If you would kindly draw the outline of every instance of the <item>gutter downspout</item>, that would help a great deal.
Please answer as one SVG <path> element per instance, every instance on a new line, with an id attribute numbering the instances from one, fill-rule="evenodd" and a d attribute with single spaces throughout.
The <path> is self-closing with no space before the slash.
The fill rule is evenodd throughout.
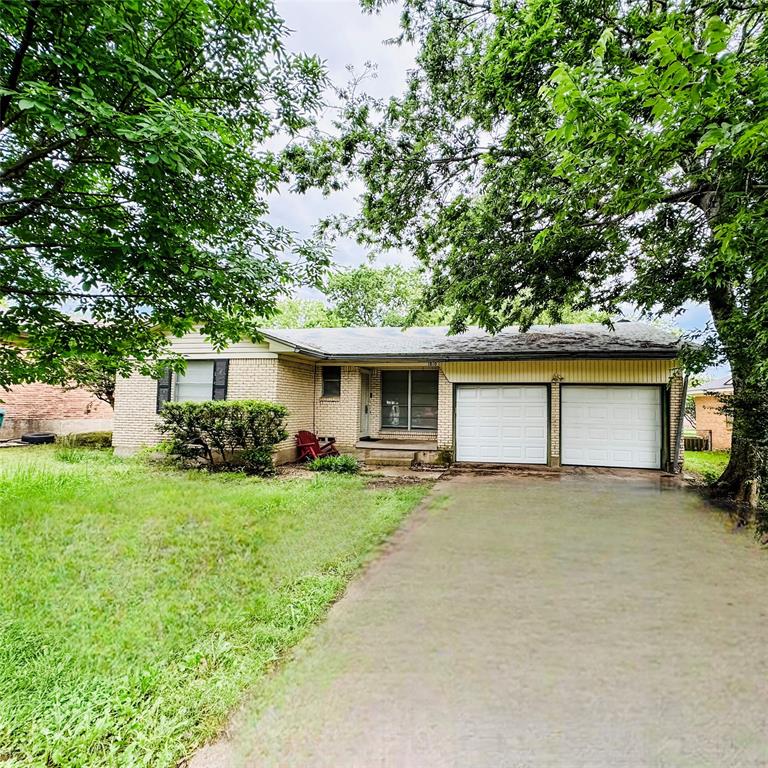
<path id="1" fill-rule="evenodd" d="M 677 428 L 675 438 L 674 457 L 672 463 L 671 461 L 673 474 L 679 474 L 682 470 L 682 462 L 680 459 L 680 448 L 682 437 L 684 420 L 689 378 L 687 373 L 683 383 L 683 389 Z"/>

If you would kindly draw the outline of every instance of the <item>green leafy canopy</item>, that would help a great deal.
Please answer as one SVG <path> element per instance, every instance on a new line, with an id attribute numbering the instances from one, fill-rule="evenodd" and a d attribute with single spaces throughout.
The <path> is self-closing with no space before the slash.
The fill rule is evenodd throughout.
<path id="1" fill-rule="evenodd" d="M 6 0 L 0 8 L 0 303 L 0 384 L 32 379 L 63 380 L 66 358 L 119 362 L 122 369 L 157 355 L 163 348 L 165 333 L 180 334 L 197 325 L 219 345 L 251 331 L 252 318 L 272 314 L 276 300 L 300 283 L 314 283 L 329 259 L 326 250 L 314 242 L 297 242 L 292 233 L 267 222 L 267 196 L 279 183 L 281 169 L 266 144 L 277 132 L 293 133 L 307 126 L 319 102 L 326 75 L 317 57 L 288 54 L 283 48 L 284 26 L 269 0 Z"/>
<path id="2" fill-rule="evenodd" d="M 764 461 L 768 432 L 749 425 L 768 423 L 757 405 L 768 402 L 768 114 L 768 4 L 734 0 L 402 0 L 402 38 L 417 45 L 417 59 L 404 94 L 383 103 L 350 88 L 332 139 L 320 134 L 304 145 L 291 147 L 285 158 L 299 191 L 316 185 L 330 192 L 352 178 L 364 181 L 361 211 L 354 225 L 363 242 L 412 251 L 432 275 L 426 305 L 452 305 L 455 331 L 474 321 L 492 331 L 516 322 L 526 326 L 545 309 L 557 321 L 563 307 L 600 309 L 612 314 L 627 302 L 648 313 L 678 312 L 688 300 L 709 302 L 715 323 L 690 367 L 728 358 L 739 398 L 746 385 L 752 390 L 735 420 L 736 454 L 743 438 L 764 452 L 759 460 L 750 448 L 752 469 Z M 375 11 L 383 0 L 364 0 L 363 6 Z"/>

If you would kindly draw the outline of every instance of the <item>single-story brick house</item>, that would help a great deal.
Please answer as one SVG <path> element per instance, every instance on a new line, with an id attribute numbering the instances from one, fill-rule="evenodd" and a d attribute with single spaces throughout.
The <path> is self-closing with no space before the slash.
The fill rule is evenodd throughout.
<path id="1" fill-rule="evenodd" d="M 40 383 L 13 386 L 8 392 L 0 388 L 0 409 L 6 413 L 0 433 L 0 440 L 17 438 L 26 433 L 50 432 L 59 435 L 97 431 L 111 431 L 113 423 L 113 410 L 108 404 L 98 399 L 91 393 L 81 388 L 72 389 Z"/>
<path id="2" fill-rule="evenodd" d="M 308 429 L 323 437 L 334 437 L 340 450 L 373 458 L 413 453 L 417 458 L 450 458 L 458 462 L 551 465 L 576 465 L 672 469 L 680 453 L 683 381 L 678 362 L 679 341 L 675 335 L 648 324 L 620 322 L 612 329 L 599 324 L 535 326 L 523 334 L 513 327 L 493 336 L 474 328 L 460 335 L 448 335 L 446 328 L 322 328 L 263 331 L 263 341 L 242 341 L 218 353 L 201 336 L 192 334 L 175 341 L 172 347 L 189 361 L 186 373 L 159 381 L 137 374 L 117 382 L 114 441 L 116 452 L 125 455 L 160 439 L 155 428 L 159 404 L 168 399 L 256 398 L 277 401 L 289 408 L 288 431 Z M 293 436 L 277 447 L 277 462 L 295 459 Z"/>
<path id="3" fill-rule="evenodd" d="M 695 404 L 695 429 L 698 434 L 708 438 L 711 450 L 730 450 L 732 441 L 732 419 L 723 412 L 723 399 L 733 394 L 732 379 L 730 375 L 718 378 L 698 387 L 690 389 L 688 393 L 693 399 Z"/>

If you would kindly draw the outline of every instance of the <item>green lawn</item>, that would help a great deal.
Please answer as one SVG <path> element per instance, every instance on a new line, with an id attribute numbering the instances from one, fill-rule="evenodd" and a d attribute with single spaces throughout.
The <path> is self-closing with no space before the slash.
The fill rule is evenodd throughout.
<path id="1" fill-rule="evenodd" d="M 352 574 L 425 494 L 427 485 L 372 490 L 360 478 L 320 475 L 311 479 L 275 480 L 164 471 L 95 451 L 43 449 L 0 450 L 0 763 L 4 766 L 171 766 L 221 727 L 231 709 L 309 629 L 342 591 Z"/>
<path id="2" fill-rule="evenodd" d="M 684 458 L 684 467 L 685 471 L 700 476 L 708 482 L 713 482 L 718 479 L 727 466 L 730 455 L 728 451 L 685 451 Z"/>

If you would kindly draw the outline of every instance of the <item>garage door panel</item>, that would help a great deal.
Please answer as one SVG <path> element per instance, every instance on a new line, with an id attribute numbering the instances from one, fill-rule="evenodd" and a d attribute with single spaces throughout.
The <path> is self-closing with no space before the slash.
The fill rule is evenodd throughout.
<path id="1" fill-rule="evenodd" d="M 456 448 L 458 461 L 480 461 L 498 463 L 546 463 L 548 423 L 547 386 L 519 386 L 515 385 L 489 386 L 460 385 L 456 392 Z"/>
<path id="2" fill-rule="evenodd" d="M 561 460 L 563 464 L 647 468 L 660 468 L 662 426 L 661 413 L 661 393 L 658 387 L 587 386 L 583 387 L 561 385 Z"/>

